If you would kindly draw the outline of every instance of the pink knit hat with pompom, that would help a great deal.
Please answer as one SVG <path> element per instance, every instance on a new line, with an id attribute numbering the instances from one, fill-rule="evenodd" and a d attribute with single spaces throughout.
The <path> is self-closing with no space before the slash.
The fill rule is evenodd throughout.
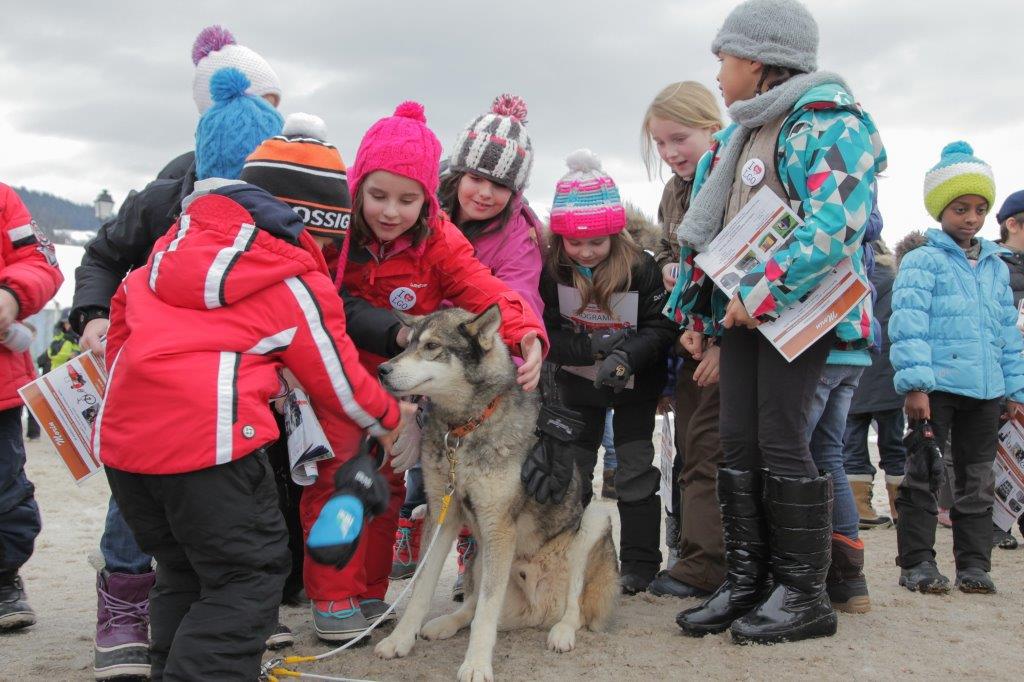
<path id="1" fill-rule="evenodd" d="M 419 182 L 423 187 L 428 205 L 428 221 L 432 223 L 440 208 L 436 196 L 439 183 L 439 165 L 442 148 L 438 138 L 427 126 L 423 105 L 412 101 L 406 101 L 399 105 L 392 116 L 380 119 L 367 131 L 361 142 L 352 165 L 348 171 L 348 179 L 353 198 L 358 197 L 362 180 L 368 175 L 379 170 L 387 171 Z"/>

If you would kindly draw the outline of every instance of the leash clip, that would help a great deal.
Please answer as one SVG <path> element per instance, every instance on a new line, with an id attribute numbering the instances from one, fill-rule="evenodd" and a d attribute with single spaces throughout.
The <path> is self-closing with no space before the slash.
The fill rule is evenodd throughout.
<path id="1" fill-rule="evenodd" d="M 265 662 L 260 669 L 259 682 L 268 682 L 277 679 L 271 673 L 285 661 L 280 657 L 275 657 Z"/>

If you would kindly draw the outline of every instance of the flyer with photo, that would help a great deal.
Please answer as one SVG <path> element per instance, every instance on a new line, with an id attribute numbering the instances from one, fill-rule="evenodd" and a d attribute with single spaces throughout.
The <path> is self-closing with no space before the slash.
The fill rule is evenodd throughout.
<path id="1" fill-rule="evenodd" d="M 80 484 L 101 469 L 103 465 L 92 455 L 92 432 L 105 392 L 107 376 L 103 362 L 87 351 L 18 390 L 23 401 L 64 462 L 76 483 Z"/>
<path id="2" fill-rule="evenodd" d="M 308 486 L 313 484 L 318 476 L 317 462 L 333 458 L 334 454 L 306 394 L 301 388 L 295 387 L 290 390 L 286 397 L 284 418 L 289 456 L 289 470 L 293 482 L 300 486 Z"/>
<path id="3" fill-rule="evenodd" d="M 591 303 L 585 309 L 580 310 L 582 299 L 580 292 L 576 288 L 559 284 L 558 289 L 559 310 L 561 315 L 570 321 L 575 331 L 589 333 L 599 329 L 609 329 L 636 328 L 638 315 L 638 292 L 615 293 L 610 297 L 610 304 L 614 316 L 609 316 L 595 304 Z M 562 369 L 575 375 L 594 380 L 597 374 L 597 364 L 587 366 L 563 366 Z M 626 385 L 626 389 L 632 389 L 635 381 L 631 376 Z"/>
<path id="4" fill-rule="evenodd" d="M 736 294 L 742 277 L 781 250 L 787 249 L 795 239 L 795 232 L 803 223 L 793 210 L 769 188 L 765 186 L 753 196 L 711 243 L 706 251 L 696 256 L 695 263 L 731 298 Z M 844 259 L 818 286 L 797 303 L 785 309 L 776 320 L 757 327 L 780 353 L 790 362 L 834 327 L 870 292 L 868 284 L 855 274 L 850 259 Z"/>
<path id="5" fill-rule="evenodd" d="M 1005 531 L 1009 530 L 1024 511 L 1024 416 L 1019 412 L 999 430 L 996 456 L 993 466 L 994 475 L 995 497 L 993 507 L 993 522 Z"/>

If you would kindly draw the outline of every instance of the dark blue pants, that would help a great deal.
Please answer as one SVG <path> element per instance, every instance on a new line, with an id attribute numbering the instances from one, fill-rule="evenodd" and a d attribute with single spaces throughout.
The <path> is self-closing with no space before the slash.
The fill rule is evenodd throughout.
<path id="1" fill-rule="evenodd" d="M 27 478 L 24 468 L 26 459 L 21 427 L 21 406 L 0 411 L 0 573 L 14 572 L 27 562 L 33 551 L 35 539 L 41 530 L 41 519 L 34 495 L 34 486 Z"/>

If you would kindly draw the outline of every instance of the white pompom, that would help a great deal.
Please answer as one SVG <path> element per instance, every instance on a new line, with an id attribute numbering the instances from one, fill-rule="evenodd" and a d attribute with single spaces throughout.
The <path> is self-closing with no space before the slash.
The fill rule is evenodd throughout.
<path id="1" fill-rule="evenodd" d="M 322 141 L 326 141 L 327 135 L 327 130 L 325 122 L 319 117 L 308 113 L 292 113 L 286 118 L 282 132 L 283 135 L 289 137 L 311 137 Z"/>
<path id="2" fill-rule="evenodd" d="M 602 171 L 601 161 L 598 156 L 588 149 L 579 149 L 569 154 L 566 158 L 566 163 L 570 170 L 579 172 L 596 171 Z"/>

